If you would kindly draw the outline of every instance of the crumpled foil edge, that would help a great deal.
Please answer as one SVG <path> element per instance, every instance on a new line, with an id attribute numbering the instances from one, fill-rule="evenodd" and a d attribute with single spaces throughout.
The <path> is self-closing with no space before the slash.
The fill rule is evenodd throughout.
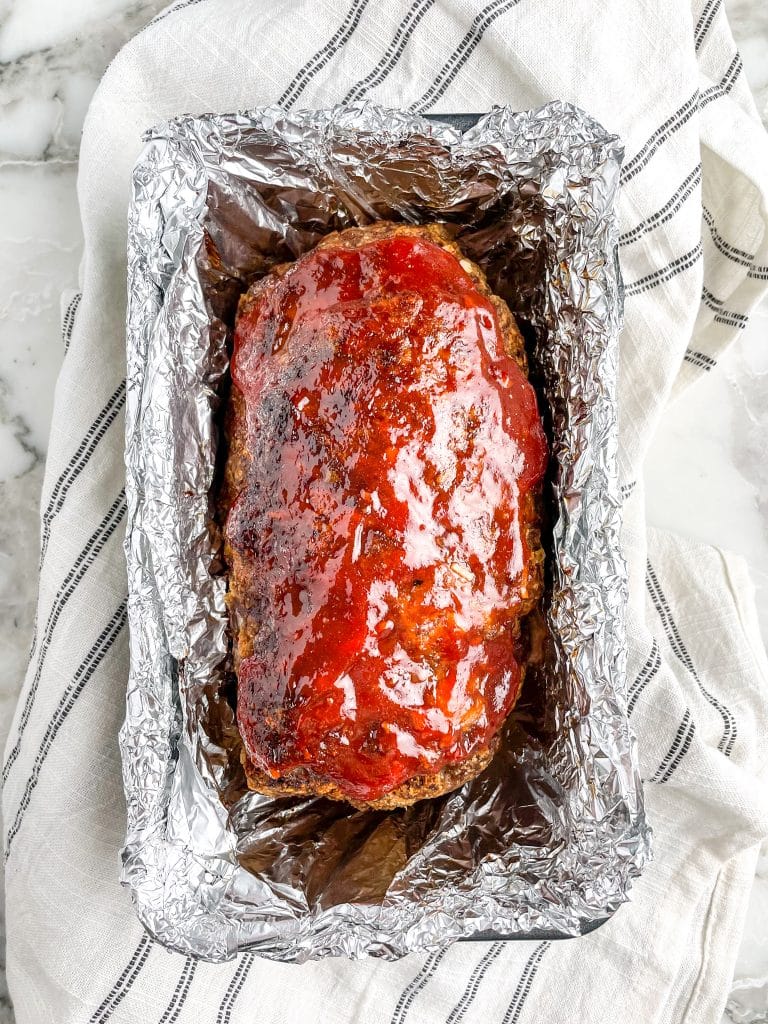
<path id="1" fill-rule="evenodd" d="M 482 933 L 578 935 L 605 919 L 624 901 L 650 853 L 634 741 L 626 715 L 626 573 L 619 542 L 621 520 L 616 468 L 617 440 L 616 378 L 622 301 L 614 204 L 622 147 L 587 115 L 563 102 L 520 114 L 497 107 L 464 135 L 420 117 L 364 103 L 322 111 L 286 112 L 273 108 L 240 114 L 177 118 L 152 130 L 136 168 L 129 214 L 126 443 L 128 517 L 125 545 L 129 587 L 130 665 L 125 722 L 120 734 L 128 823 L 121 876 L 147 929 L 167 946 L 216 961 L 246 948 L 273 958 L 300 960 L 328 955 L 395 957 Z M 568 839 L 551 850 L 512 845 L 507 855 L 484 860 L 464 886 L 439 875 L 444 839 L 438 829 L 422 846 L 405 880 L 381 906 L 346 903 L 310 911 L 241 868 L 230 820 L 195 738 L 206 686 L 227 648 L 223 578 L 211 572 L 210 497 L 215 464 L 217 387 L 227 367 L 225 327 L 211 314 L 200 262 L 211 183 L 232 173 L 253 179 L 252 141 L 280 140 L 287 165 L 323 167 L 360 223 L 378 213 L 354 177 L 356 132 L 385 149 L 408 144 L 447 173 L 452 161 L 480 166 L 478 190 L 488 177 L 509 187 L 534 189 L 550 210 L 530 248 L 546 237 L 548 252 L 543 299 L 530 319 L 549 334 L 541 359 L 553 419 L 557 518 L 553 528 L 554 589 L 548 619 L 557 642 L 555 673 L 576 681 L 586 703 L 562 709 L 560 752 L 568 762 L 567 808 L 547 809 L 554 817 L 568 815 Z M 461 819 L 461 790 L 446 801 L 440 821 Z M 515 237 L 525 248 L 529 225 L 521 223 Z M 404 219 L 418 219 L 413 206 L 403 200 Z"/>

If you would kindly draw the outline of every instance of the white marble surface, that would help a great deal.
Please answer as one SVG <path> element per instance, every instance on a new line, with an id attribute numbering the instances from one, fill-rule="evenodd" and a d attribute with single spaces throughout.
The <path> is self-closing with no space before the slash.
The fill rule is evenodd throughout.
<path id="1" fill-rule="evenodd" d="M 61 292 L 76 288 L 81 245 L 75 188 L 77 151 L 84 113 L 99 77 L 119 46 L 166 5 L 157 0 L 0 0 L 0 611 L 5 628 L 0 633 L 0 749 L 4 744 L 13 703 L 26 663 L 34 613 L 38 535 L 37 508 L 56 377 L 63 353 L 59 329 Z M 756 585 L 763 635 L 768 640 L 768 401 L 768 301 L 717 368 L 667 410 L 646 465 L 648 514 L 651 522 L 740 552 L 748 559 Z M 747 926 L 724 1022 L 768 1022 L 768 847 L 757 871 Z M 768 122 L 768 4 L 763 0 L 726 0 L 726 6 L 761 113 Z M 2 951 L 0 947 L 0 1024 L 11 1024 L 12 1015 L 2 977 Z"/>

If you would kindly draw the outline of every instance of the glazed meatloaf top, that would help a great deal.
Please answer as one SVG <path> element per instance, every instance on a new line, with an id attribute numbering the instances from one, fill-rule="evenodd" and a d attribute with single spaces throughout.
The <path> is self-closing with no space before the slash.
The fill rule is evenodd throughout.
<path id="1" fill-rule="evenodd" d="M 228 450 L 221 502 L 225 518 L 225 556 L 229 572 L 228 602 L 238 687 L 237 716 L 248 783 L 264 793 L 321 795 L 366 807 L 399 807 L 453 789 L 483 770 L 496 748 L 498 734 L 520 691 L 527 656 L 520 624 L 540 598 L 542 557 L 537 520 L 538 496 L 548 452 L 518 328 L 506 304 L 491 292 L 480 269 L 464 257 L 443 227 L 378 224 L 328 236 L 313 250 L 255 283 L 241 300 L 236 324 L 226 425 Z"/>

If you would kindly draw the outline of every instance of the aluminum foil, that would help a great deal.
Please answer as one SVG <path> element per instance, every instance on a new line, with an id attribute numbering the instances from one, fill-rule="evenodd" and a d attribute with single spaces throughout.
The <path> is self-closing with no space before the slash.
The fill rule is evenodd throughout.
<path id="1" fill-rule="evenodd" d="M 277 108 L 175 119 L 150 130 L 134 176 L 129 218 L 128 386 L 126 456 L 129 513 L 127 535 L 131 667 L 121 744 L 129 818 L 121 874 L 146 928 L 168 946 L 215 961 L 247 949 L 272 958 L 300 961 L 328 955 L 396 957 L 471 937 L 577 936 L 606 920 L 624 900 L 649 854 L 649 837 L 625 699 L 626 572 L 619 545 L 616 380 L 622 302 L 614 208 L 622 151 L 619 141 L 583 112 L 561 102 L 522 114 L 496 107 L 465 133 L 415 115 L 364 104 L 290 114 Z M 217 419 L 237 296 L 274 264 L 300 256 L 328 232 L 385 218 L 415 222 L 444 220 L 530 332 L 535 380 L 543 398 L 553 452 L 547 610 L 550 639 L 547 669 L 528 681 L 490 769 L 455 793 L 393 812 L 364 812 L 327 800 L 266 798 L 245 789 L 233 712 L 223 577 L 211 496 L 217 468 Z"/>

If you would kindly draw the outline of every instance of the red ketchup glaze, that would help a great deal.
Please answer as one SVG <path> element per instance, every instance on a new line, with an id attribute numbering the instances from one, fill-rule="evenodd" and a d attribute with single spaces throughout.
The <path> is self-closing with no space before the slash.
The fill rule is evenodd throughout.
<path id="1" fill-rule="evenodd" d="M 357 250 L 321 249 L 308 253 L 239 316 L 231 375 L 246 401 L 251 470 L 226 524 L 229 541 L 251 564 L 251 605 L 256 622 L 253 655 L 242 659 L 238 675 L 238 721 L 248 755 L 256 767 L 276 778 L 299 766 L 335 783 L 350 799 L 374 800 L 416 775 L 433 773 L 487 746 L 516 700 L 522 675 L 515 659 L 514 634 L 529 557 L 519 517 L 521 498 L 541 481 L 548 452 L 533 390 L 515 361 L 504 353 L 495 309 L 452 254 L 420 238 L 400 235 L 372 241 Z"/>

